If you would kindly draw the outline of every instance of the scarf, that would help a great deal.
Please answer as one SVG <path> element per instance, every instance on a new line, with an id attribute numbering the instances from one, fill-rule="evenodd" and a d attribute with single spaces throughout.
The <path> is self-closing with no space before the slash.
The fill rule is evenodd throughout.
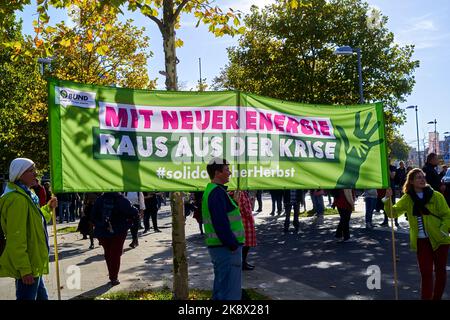
<path id="1" fill-rule="evenodd" d="M 412 199 L 414 203 L 413 210 L 413 215 L 415 216 L 430 215 L 431 213 L 425 206 L 430 200 L 432 197 L 434 190 L 430 187 L 428 186 L 423 189 L 423 199 L 419 198 L 414 190 L 410 190 L 407 192 L 408 194 Z"/>
<path id="2" fill-rule="evenodd" d="M 50 252 L 49 242 L 49 238 L 47 228 L 47 224 L 44 216 L 40 208 L 39 203 L 39 199 L 34 193 L 30 191 L 30 189 L 20 182 L 16 180 L 15 184 L 25 191 L 35 205 L 38 210 L 42 220 L 43 224 L 44 233 L 45 235 L 48 252 Z"/>

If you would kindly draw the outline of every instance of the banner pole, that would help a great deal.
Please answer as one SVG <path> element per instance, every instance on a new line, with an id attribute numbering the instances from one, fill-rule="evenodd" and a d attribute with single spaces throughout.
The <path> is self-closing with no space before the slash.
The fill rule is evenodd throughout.
<path id="1" fill-rule="evenodd" d="M 57 292 L 58 296 L 58 300 L 61 300 L 60 283 L 59 265 L 58 254 L 57 234 L 56 221 L 56 217 L 55 208 L 53 208 L 52 211 L 53 228 L 54 248 L 55 265 L 56 269 Z"/>
<path id="2" fill-rule="evenodd" d="M 389 213 L 391 221 L 391 225 L 392 245 L 392 255 L 393 259 L 394 279 L 395 300 L 398 300 L 398 287 L 397 274 L 396 253 L 395 239 L 394 224 L 394 219 L 392 213 L 392 201 L 390 196 L 389 199 Z M 395 194 L 392 195 L 395 196 Z"/>
<path id="3" fill-rule="evenodd" d="M 395 300 L 398 300 L 398 286 L 397 275 L 396 252 L 395 239 L 394 224 L 394 220 L 392 212 L 392 199 L 390 196 L 388 200 L 389 210 L 389 216 L 391 221 L 392 253 L 393 262 L 394 280 L 394 284 Z M 386 162 L 383 168 L 388 169 L 389 173 L 381 171 L 386 174 L 388 188 L 392 188 L 391 184 L 390 167 L 390 162 L 387 141 L 387 135 L 384 129 L 385 119 L 385 114 L 382 106 L 378 111 L 380 112 L 380 117 L 382 120 L 383 127 L 382 125 L 382 130 L 383 138 L 385 142 L 385 148 L 381 150 L 385 157 L 384 159 Z M 395 197 L 395 192 L 391 195 Z M 383 158 L 383 156 L 380 157 Z"/>

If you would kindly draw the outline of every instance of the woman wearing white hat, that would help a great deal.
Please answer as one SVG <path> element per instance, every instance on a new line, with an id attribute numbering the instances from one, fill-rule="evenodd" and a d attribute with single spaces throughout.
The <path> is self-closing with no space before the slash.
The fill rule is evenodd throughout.
<path id="1" fill-rule="evenodd" d="M 7 243 L 0 257 L 0 277 L 11 277 L 16 279 L 16 299 L 21 300 L 47 300 L 48 296 L 43 280 L 42 275 L 49 273 L 49 249 L 47 229 L 47 223 L 51 218 L 51 210 L 57 206 L 57 199 L 53 196 L 46 205 L 40 208 L 38 197 L 29 189 L 35 183 L 36 173 L 34 162 L 26 158 L 16 158 L 11 162 L 9 172 L 9 182 L 0 200 L 0 218 L 1 228 Z"/>

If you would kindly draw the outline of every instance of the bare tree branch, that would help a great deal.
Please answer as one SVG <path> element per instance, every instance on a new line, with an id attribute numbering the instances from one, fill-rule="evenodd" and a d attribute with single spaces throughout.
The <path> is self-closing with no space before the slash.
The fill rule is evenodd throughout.
<path id="1" fill-rule="evenodd" d="M 143 13 L 144 15 L 156 23 L 159 28 L 162 33 L 163 31 L 164 26 L 162 21 L 154 16 L 146 14 Z M 141 9 L 145 6 L 141 5 L 143 4 L 137 3 L 137 7 L 140 9 Z M 142 10 L 140 11 L 142 12 Z"/>
<path id="2" fill-rule="evenodd" d="M 176 19 L 178 15 L 179 15 L 181 11 L 189 1 L 192 1 L 190 0 L 183 0 L 183 2 L 179 5 L 175 11 L 174 15 L 174 19 Z"/>

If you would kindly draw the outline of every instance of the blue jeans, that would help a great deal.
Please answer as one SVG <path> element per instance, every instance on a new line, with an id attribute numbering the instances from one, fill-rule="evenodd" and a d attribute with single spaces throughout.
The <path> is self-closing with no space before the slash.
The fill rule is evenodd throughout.
<path id="1" fill-rule="evenodd" d="M 311 199 L 313 203 L 313 207 L 316 211 L 316 214 L 319 215 L 323 215 L 325 210 L 324 205 L 323 197 L 322 195 L 316 196 L 311 194 Z"/>
<path id="2" fill-rule="evenodd" d="M 47 290 L 44 283 L 42 276 L 40 277 L 34 277 L 34 284 L 28 285 L 24 284 L 21 279 L 15 279 L 16 291 L 16 300 L 48 300 Z"/>
<path id="3" fill-rule="evenodd" d="M 241 300 L 242 291 L 242 248 L 240 245 L 239 248 L 233 252 L 226 247 L 207 247 L 214 267 L 214 282 L 212 300 Z"/>
<path id="4" fill-rule="evenodd" d="M 365 216 L 365 220 L 366 224 L 369 223 L 371 224 L 372 222 L 373 211 L 375 210 L 377 203 L 377 198 L 365 198 L 365 210 L 366 208 Z"/>
<path id="5" fill-rule="evenodd" d="M 59 211 L 59 221 L 61 224 L 64 220 L 68 222 L 69 220 L 69 216 L 70 202 L 62 201 L 58 203 Z"/>

